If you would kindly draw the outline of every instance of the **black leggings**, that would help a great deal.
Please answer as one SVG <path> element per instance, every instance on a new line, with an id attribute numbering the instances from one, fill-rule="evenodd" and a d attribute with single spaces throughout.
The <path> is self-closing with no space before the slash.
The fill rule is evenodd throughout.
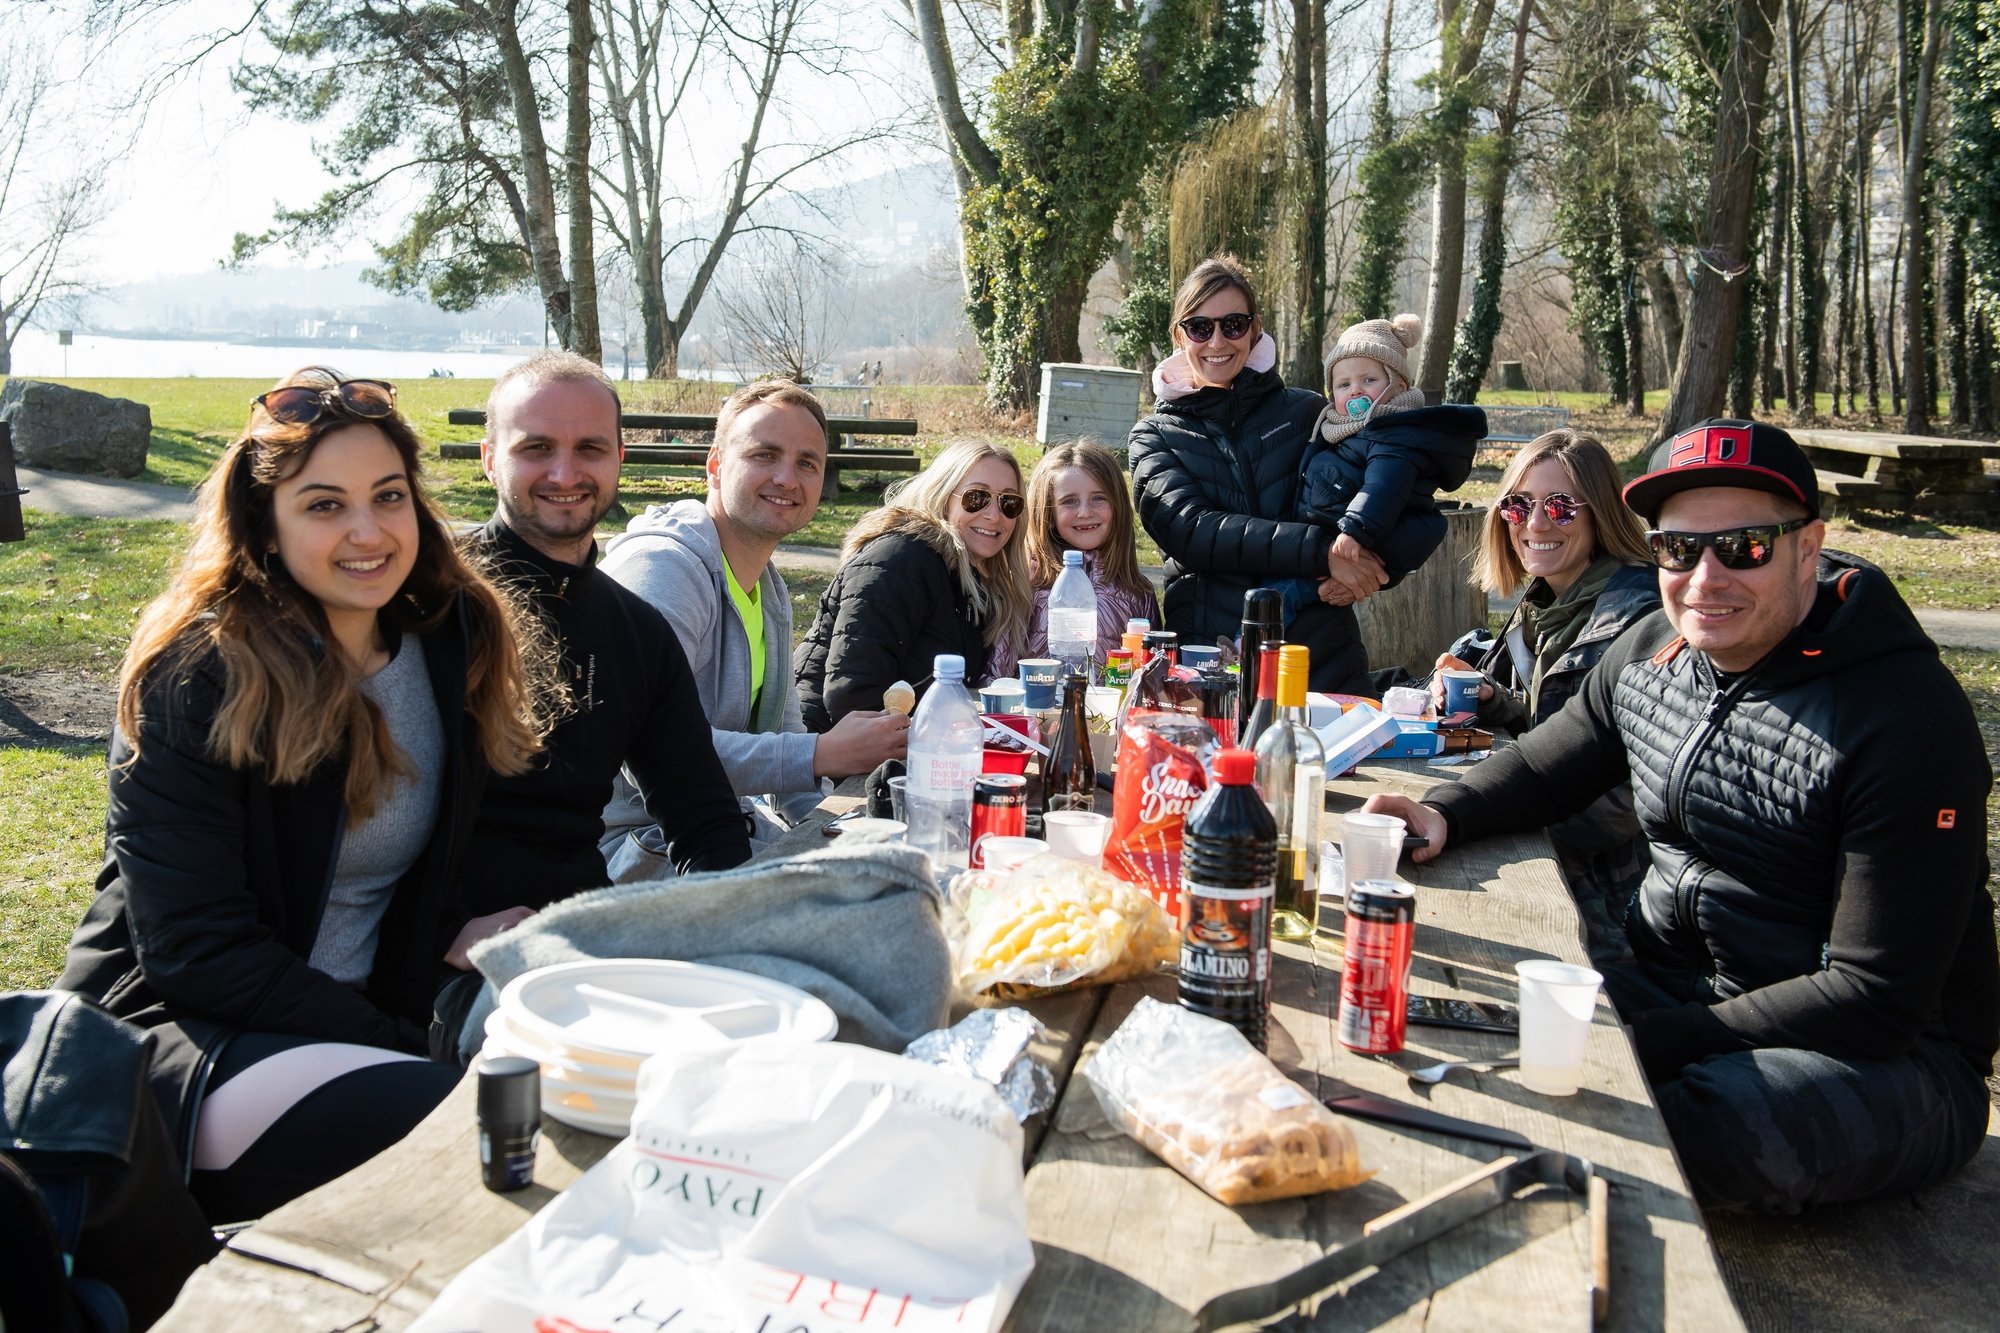
<path id="1" fill-rule="evenodd" d="M 461 1075 L 458 1067 L 372 1049 L 254 1032 L 233 1038 L 220 1056 L 204 1094 L 190 1188 L 213 1225 L 250 1220 L 354 1168 L 403 1138 L 449 1093 Z"/>

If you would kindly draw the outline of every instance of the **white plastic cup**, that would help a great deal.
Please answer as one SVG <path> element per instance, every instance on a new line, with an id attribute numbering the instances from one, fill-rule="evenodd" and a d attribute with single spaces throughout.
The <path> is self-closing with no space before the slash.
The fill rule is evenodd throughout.
<path id="1" fill-rule="evenodd" d="M 1001 677 L 980 688 L 979 693 L 981 711 L 985 713 L 1002 714 L 1020 714 L 1025 712 L 1026 688 L 1020 680 L 1009 677 Z"/>
<path id="2" fill-rule="evenodd" d="M 1529 1090 L 1552 1096 L 1572 1096 L 1579 1088 L 1587 1040 L 1602 976 L 1592 968 L 1546 959 L 1530 959 L 1515 965 L 1519 987 L 1520 1083 Z"/>
<path id="3" fill-rule="evenodd" d="M 1090 721 L 1101 721 L 1108 724 L 1115 721 L 1123 692 L 1116 687 L 1088 686 L 1085 692 L 1086 719 Z"/>
<path id="4" fill-rule="evenodd" d="M 1044 834 L 1050 850 L 1060 856 L 1095 866 L 1099 864 L 1110 832 L 1111 818 L 1098 812 L 1072 811 L 1047 811 L 1043 817 Z"/>
<path id="5" fill-rule="evenodd" d="M 1032 857 L 1050 849 L 1049 844 L 1042 839 L 1018 836 L 998 835 L 981 839 L 978 850 L 982 858 L 982 869 L 1000 873 L 1010 873 Z"/>
<path id="6" fill-rule="evenodd" d="M 1406 830 L 1405 821 L 1399 817 L 1380 814 L 1356 813 L 1344 816 L 1342 822 L 1342 852 L 1346 883 L 1353 884 L 1368 880 L 1396 878 Z"/>
<path id="7" fill-rule="evenodd" d="M 902 842 L 907 832 L 907 824 L 901 820 L 869 817 L 857 817 L 844 821 L 840 826 L 840 837 L 860 842 Z"/>
<path id="8" fill-rule="evenodd" d="M 1447 716 L 1462 713 L 1477 713 L 1479 706 L 1478 692 L 1483 678 L 1479 671 L 1464 669 L 1445 669 L 1441 674 L 1444 686 L 1444 711 Z"/>

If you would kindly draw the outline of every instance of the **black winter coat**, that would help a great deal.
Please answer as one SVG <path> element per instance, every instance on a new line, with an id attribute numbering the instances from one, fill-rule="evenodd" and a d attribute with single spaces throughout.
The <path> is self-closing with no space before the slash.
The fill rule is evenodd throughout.
<path id="1" fill-rule="evenodd" d="M 398 883 L 382 920 L 374 966 L 364 992 L 343 984 L 309 966 L 345 827 L 345 759 L 325 763 L 301 783 L 277 784 L 263 772 L 230 768 L 210 757 L 205 747 L 225 691 L 220 657 L 211 653 L 182 670 L 157 673 L 144 684 L 138 761 L 121 730 L 110 743 L 105 857 L 93 901 L 70 943 L 59 988 L 81 993 L 115 1016 L 155 1031 L 159 1041 L 150 1077 L 182 1162 L 190 1161 L 195 1109 L 213 1060 L 238 1031 L 270 1032 L 423 1053 L 437 987 L 458 972 L 443 963 L 444 952 L 468 916 L 453 890 L 488 773 L 472 716 L 465 710 L 468 629 L 463 605 L 421 638 L 445 745 L 438 811 L 430 840 L 412 870 Z"/>
<path id="2" fill-rule="evenodd" d="M 1528 694 L 1533 682 L 1533 671 L 1522 672 L 1507 641 L 1520 624 L 1519 603 L 1492 648 L 1473 664 L 1493 681 L 1497 695 L 1478 710 L 1481 725 L 1504 728 L 1518 734 L 1553 716 L 1582 685 L 1582 681 L 1623 631 L 1660 608 L 1658 576 L 1654 566 L 1622 566 L 1604 585 L 1583 626 L 1559 653 L 1541 665 L 1542 682 L 1530 715 Z M 1523 594 L 1523 599 L 1548 586 L 1537 580 Z"/>
<path id="3" fill-rule="evenodd" d="M 1807 620 L 1757 666 L 1724 683 L 1660 614 L 1618 639 L 1570 705 L 1476 768 L 1461 784 L 1426 795 L 1449 819 L 1452 840 L 1544 824 L 1629 776 L 1652 860 L 1626 928 L 1636 959 L 1679 1005 L 1626 1015 L 1646 1071 L 1657 1081 L 1708 1055 L 1789 1046 L 1851 1059 L 1897 1058 L 1922 1034 L 1953 1042 L 1982 1077 L 1990 1068 L 2000 1026 L 2000 976 L 1987 874 L 1985 805 L 1992 778 L 1970 703 L 1888 578 L 1874 569 L 1853 568 L 1823 583 Z"/>
<path id="4" fill-rule="evenodd" d="M 1326 577 L 1333 531 L 1297 519 L 1302 464 L 1325 399 L 1305 389 L 1287 389 L 1275 372 L 1245 370 L 1226 388 L 1208 388 L 1168 401 L 1133 427 L 1129 442 L 1135 501 L 1141 523 L 1166 555 L 1165 624 L 1189 643 L 1212 643 L 1239 633 L 1245 591 L 1286 579 Z M 1288 630 L 1288 639 L 1310 648 L 1312 688 L 1342 692 L 1365 692 L 1366 655 L 1353 609 L 1314 602 L 1303 609 Z"/>
<path id="5" fill-rule="evenodd" d="M 1421 515 L 1436 515 L 1436 492 L 1455 490 L 1466 481 L 1487 426 L 1485 413 L 1475 406 L 1442 404 L 1379 415 L 1334 444 L 1315 437 L 1309 444 L 1304 465 L 1300 516 L 1349 534 L 1369 550 L 1385 554 L 1397 529 Z M 1435 528 L 1435 539 L 1418 543 L 1423 550 L 1412 559 L 1384 554 L 1392 574 L 1412 571 L 1443 541 L 1444 524 L 1434 518 L 1426 529 Z"/>
<path id="6" fill-rule="evenodd" d="M 597 568 L 595 547 L 586 563 L 573 565 L 548 558 L 496 516 L 469 543 L 525 595 L 556 639 L 570 680 L 571 710 L 558 720 L 530 771 L 490 782 L 464 870 L 464 893 L 473 916 L 489 915 L 517 905 L 538 909 L 581 890 L 608 885 L 611 880 L 599 844 L 604 832 L 603 813 L 623 766 L 668 842 L 675 870 L 682 874 L 730 869 L 750 859 L 749 826 L 718 757 L 688 660 L 670 624 L 656 608 Z"/>
<path id="7" fill-rule="evenodd" d="M 821 734 L 855 709 L 881 709 L 884 689 L 899 679 L 912 683 L 921 698 L 933 674 L 935 655 L 956 654 L 965 658 L 968 684 L 974 682 L 987 656 L 981 624 L 959 578 L 964 551 L 941 521 L 914 509 L 879 510 L 881 531 L 851 551 L 820 599 L 814 622 L 796 657 L 795 675 L 803 721 L 809 730 Z"/>

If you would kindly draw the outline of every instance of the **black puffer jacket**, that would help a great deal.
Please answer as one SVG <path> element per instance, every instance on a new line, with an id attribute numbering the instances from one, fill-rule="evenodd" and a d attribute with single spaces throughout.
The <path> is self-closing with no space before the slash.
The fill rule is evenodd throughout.
<path id="1" fill-rule="evenodd" d="M 1706 658 L 1677 637 L 1663 614 L 1618 639 L 1571 704 L 1459 783 L 1426 796 L 1450 819 L 1453 839 L 1542 824 L 1630 776 L 1652 860 L 1626 930 L 1646 973 L 1682 1005 L 1627 1016 L 1649 1074 L 1664 1078 L 1708 1054 L 1791 1046 L 1848 1058 L 1894 1058 L 1921 1034 L 1951 1040 L 1981 1074 L 1990 1069 L 2000 1023 L 2000 978 L 1986 878 L 1985 804 L 1992 777 L 1969 702 L 1887 577 L 1872 569 L 1852 568 L 1823 583 L 1808 619 L 1756 667 L 1720 685 Z"/>
<path id="2" fill-rule="evenodd" d="M 1165 623 L 1186 642 L 1209 643 L 1238 634 L 1246 590 L 1288 578 L 1325 578 L 1329 551 L 1335 532 L 1297 520 L 1302 465 L 1324 398 L 1307 390 L 1286 388 L 1275 372 L 1244 370 L 1227 388 L 1208 388 L 1168 401 L 1133 427 L 1129 442 L 1136 505 L 1142 525 L 1166 554 Z M 1287 634 L 1311 651 L 1311 684 L 1314 689 L 1353 692 L 1365 690 L 1366 657 L 1353 608 L 1314 603 L 1300 612 Z"/>
<path id="3" fill-rule="evenodd" d="M 460 612 L 421 638 L 445 745 L 438 812 L 429 842 L 413 869 L 398 883 L 382 921 L 374 966 L 364 993 L 309 966 L 345 826 L 345 759 L 324 764 L 302 783 L 277 784 L 264 773 L 227 767 L 205 749 L 224 694 L 224 668 L 213 652 L 182 671 L 158 671 L 145 683 L 138 761 L 121 730 L 111 737 L 105 857 L 93 901 L 70 943 L 59 987 L 85 995 L 111 1014 L 158 1033 L 151 1080 L 168 1126 L 186 1162 L 196 1102 L 212 1061 L 231 1034 L 250 1030 L 424 1052 L 436 989 L 452 972 L 441 960 L 467 915 L 453 891 L 488 775 L 474 721 L 465 708 L 467 633 Z"/>
<path id="4" fill-rule="evenodd" d="M 974 680 L 987 655 L 980 621 L 959 576 L 967 555 L 945 523 L 921 511 L 891 507 L 864 518 L 835 577 L 821 597 L 813 626 L 798 652 L 795 673 L 804 723 L 812 732 L 824 732 L 852 710 L 881 708 L 884 688 L 900 679 L 914 684 L 920 697 L 931 680 L 935 655 L 956 654 L 965 658 L 968 684 Z"/>

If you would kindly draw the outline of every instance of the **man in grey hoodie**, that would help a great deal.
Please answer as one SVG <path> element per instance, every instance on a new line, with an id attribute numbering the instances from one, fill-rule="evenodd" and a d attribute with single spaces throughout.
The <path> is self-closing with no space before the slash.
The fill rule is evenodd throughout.
<path id="1" fill-rule="evenodd" d="M 819 506 L 827 450 L 824 409 L 816 397 L 794 383 L 772 380 L 745 385 L 722 406 L 708 459 L 706 499 L 651 507 L 609 544 L 601 569 L 661 611 L 672 625 L 689 661 L 716 750 L 740 801 L 754 819 L 757 841 L 769 841 L 819 801 L 822 779 L 840 780 L 904 755 L 908 718 L 894 713 L 856 711 L 823 735 L 805 731 L 793 682 L 791 609 L 788 589 L 771 560 L 779 543 L 811 522 Z M 628 782 L 621 780 L 605 813 L 604 853 L 615 882 L 672 874 L 665 841 Z"/>

